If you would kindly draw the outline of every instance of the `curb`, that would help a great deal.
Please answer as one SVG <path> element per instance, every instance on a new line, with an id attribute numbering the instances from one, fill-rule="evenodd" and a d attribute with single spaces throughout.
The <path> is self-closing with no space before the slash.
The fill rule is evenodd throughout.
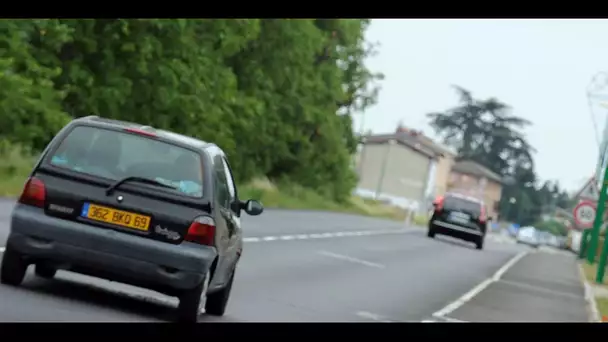
<path id="1" fill-rule="evenodd" d="M 601 321 L 596 302 L 592 285 L 588 282 L 585 276 L 581 263 L 578 263 L 579 275 L 584 286 L 584 296 L 587 303 L 587 308 L 589 316 L 589 321 L 593 323 L 601 323 Z"/>

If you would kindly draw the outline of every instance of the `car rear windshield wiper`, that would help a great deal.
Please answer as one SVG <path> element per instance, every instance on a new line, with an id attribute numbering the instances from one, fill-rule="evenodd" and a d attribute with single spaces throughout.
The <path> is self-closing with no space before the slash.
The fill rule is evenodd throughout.
<path id="1" fill-rule="evenodd" d="M 109 196 L 117 187 L 126 182 L 131 181 L 135 181 L 151 185 L 153 185 L 170 189 L 177 190 L 177 188 L 173 186 L 165 184 L 156 180 L 142 177 L 134 176 L 127 176 L 117 181 L 106 189 L 106 195 Z"/>

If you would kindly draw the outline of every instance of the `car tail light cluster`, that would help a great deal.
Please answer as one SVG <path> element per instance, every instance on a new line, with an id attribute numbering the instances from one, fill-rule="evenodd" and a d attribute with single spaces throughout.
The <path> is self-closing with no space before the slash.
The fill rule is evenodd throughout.
<path id="1" fill-rule="evenodd" d="M 434 202 L 433 202 L 435 210 L 435 212 L 440 212 L 443 210 L 444 198 L 443 196 L 438 196 Z"/>
<path id="2" fill-rule="evenodd" d="M 215 221 L 211 217 L 205 216 L 200 216 L 195 219 L 190 226 L 186 236 L 184 240 L 210 246 L 214 245 L 215 234 L 216 228 Z"/>
<path id="3" fill-rule="evenodd" d="M 26 182 L 22 193 L 19 199 L 19 203 L 38 207 L 43 208 L 45 204 L 46 195 L 46 191 L 45 184 L 39 179 L 35 177 L 30 177 Z"/>
<path id="4" fill-rule="evenodd" d="M 479 219 L 480 223 L 485 224 L 487 220 L 485 207 L 483 206 L 481 206 L 480 214 Z"/>

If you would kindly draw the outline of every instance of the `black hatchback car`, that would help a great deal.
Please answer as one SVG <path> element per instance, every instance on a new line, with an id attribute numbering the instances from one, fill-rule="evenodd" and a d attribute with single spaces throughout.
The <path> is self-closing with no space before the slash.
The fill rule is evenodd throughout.
<path id="1" fill-rule="evenodd" d="M 428 226 L 428 236 L 432 238 L 437 234 L 445 235 L 475 243 L 477 249 L 482 249 L 484 242 L 487 229 L 487 221 L 492 219 L 486 216 L 486 210 L 483 202 L 475 198 L 455 193 L 447 193 L 446 195 L 437 199 L 433 204 L 434 208 L 433 213 Z"/>
<path id="2" fill-rule="evenodd" d="M 180 321 L 196 321 L 202 310 L 211 315 L 224 315 L 236 269 L 243 247 L 240 216 L 243 211 L 251 215 L 260 215 L 264 208 L 256 200 L 240 201 L 227 157 L 218 146 L 189 137 L 136 124 L 91 116 L 74 120 L 61 130 L 46 148 L 34 168 L 12 213 L 10 230 L 0 272 L 1 283 L 17 286 L 22 283 L 28 266 L 34 264 L 36 275 L 52 279 L 58 268 L 150 289 L 179 298 L 178 315 Z"/>

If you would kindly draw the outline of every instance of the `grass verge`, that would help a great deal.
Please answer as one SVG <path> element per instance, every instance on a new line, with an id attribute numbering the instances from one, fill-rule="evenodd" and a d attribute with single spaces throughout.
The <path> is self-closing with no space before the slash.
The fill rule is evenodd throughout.
<path id="1" fill-rule="evenodd" d="M 21 149 L 21 148 L 12 146 L 10 147 L 0 145 L 0 160 L 3 160 L 0 164 L 0 196 L 19 196 L 25 181 L 36 159 Z"/>
<path id="2" fill-rule="evenodd" d="M 585 261 L 581 263 L 585 279 L 594 287 L 599 287 L 604 289 L 607 291 L 600 291 L 604 292 L 608 291 L 608 283 L 606 278 L 603 279 L 603 283 L 601 284 L 596 283 L 597 267 L 597 263 L 591 264 Z M 595 295 L 596 306 L 601 320 L 604 321 L 608 318 L 608 297 L 605 297 L 605 295 Z"/>
<path id="3" fill-rule="evenodd" d="M 331 211 L 357 214 L 362 215 L 404 221 L 407 214 L 405 210 L 377 201 L 361 198 L 354 196 L 346 203 L 337 203 L 324 197 L 309 189 L 293 184 L 277 186 L 266 180 L 255 180 L 244 186 L 239 187 L 239 197 L 246 199 L 256 199 L 261 201 L 267 208 L 301 209 Z M 0 196 L 9 197 L 19 196 L 26 178 L 36 159 L 16 146 L 0 148 L 0 160 L 6 161 L 0 164 Z M 423 216 L 415 216 L 411 222 L 416 225 L 425 225 L 427 217 Z"/>
<path id="4" fill-rule="evenodd" d="M 365 199 L 355 196 L 351 197 L 347 203 L 337 203 L 328 199 L 309 189 L 293 184 L 288 184 L 277 185 L 272 183 L 267 180 L 258 179 L 253 181 L 245 186 L 239 187 L 239 197 L 243 198 L 260 200 L 268 208 L 299 209 L 319 210 L 358 214 L 366 216 L 377 217 L 399 220 L 405 220 L 407 212 L 403 209 L 370 199 Z M 427 218 L 420 215 L 413 217 L 412 223 L 416 225 L 424 225 Z"/>

